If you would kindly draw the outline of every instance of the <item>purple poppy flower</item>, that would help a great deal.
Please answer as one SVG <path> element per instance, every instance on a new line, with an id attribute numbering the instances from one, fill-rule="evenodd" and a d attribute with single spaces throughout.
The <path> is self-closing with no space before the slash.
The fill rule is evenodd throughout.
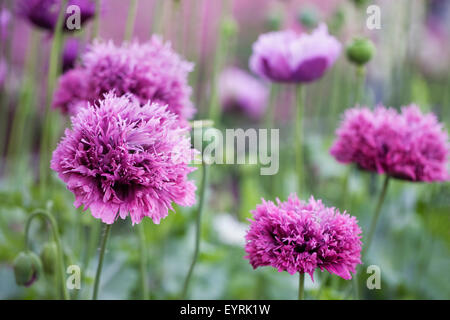
<path id="1" fill-rule="evenodd" d="M 57 23 L 59 13 L 62 0 L 21 0 L 18 5 L 18 11 L 20 15 L 27 19 L 31 23 L 36 26 L 48 30 L 53 31 Z M 96 5 L 94 0 L 68 0 L 67 6 L 75 5 L 80 8 L 80 23 L 83 24 L 95 16 Z M 66 20 L 71 14 L 69 13 L 65 13 Z M 69 31 L 65 23 L 64 25 L 64 30 Z"/>
<path id="2" fill-rule="evenodd" d="M 129 214 L 133 224 L 138 223 L 147 215 L 157 224 L 168 215 L 168 209 L 172 210 L 172 202 L 185 207 L 195 204 L 195 184 L 187 179 L 187 175 L 196 169 L 188 166 L 195 152 L 191 145 L 187 127 L 179 127 L 179 123 L 176 115 L 168 111 L 166 106 L 155 103 L 149 103 L 142 107 L 137 99 L 131 95 L 116 96 L 110 93 L 97 103 L 81 109 L 72 119 L 72 128 L 65 131 L 65 136 L 54 151 L 51 166 L 75 196 L 75 207 L 82 206 L 86 209 L 90 208 L 92 215 L 110 225 L 119 217 L 125 219 Z"/>
<path id="3" fill-rule="evenodd" d="M 253 53 L 250 59 L 250 69 L 256 74 L 264 78 L 274 82 L 305 83 L 314 81 L 320 78 L 335 62 L 341 51 L 341 45 L 336 38 L 328 34 L 326 24 L 322 24 L 310 34 L 305 33 L 298 35 L 293 31 L 288 30 L 286 31 L 272 32 L 261 35 L 253 46 Z"/>
<path id="4" fill-rule="evenodd" d="M 355 218 L 332 207 L 325 207 L 322 202 L 311 197 L 308 203 L 299 200 L 296 195 L 291 195 L 285 203 L 277 199 L 277 204 L 263 199 L 263 203 L 257 206 L 253 214 L 249 231 L 246 236 L 246 245 L 245 250 L 251 265 L 255 268 L 263 266 L 272 266 L 280 272 L 285 271 L 291 274 L 300 273 L 308 273 L 312 279 L 315 269 L 326 270 L 348 280 L 352 277 L 350 272 L 356 273 L 356 266 L 361 263 L 361 230 Z"/>

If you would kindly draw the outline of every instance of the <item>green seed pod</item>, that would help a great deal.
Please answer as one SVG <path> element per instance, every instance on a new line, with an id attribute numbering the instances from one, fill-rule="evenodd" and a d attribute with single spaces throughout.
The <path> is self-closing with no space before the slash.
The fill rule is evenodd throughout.
<path id="1" fill-rule="evenodd" d="M 361 7 L 367 4 L 368 2 L 368 0 L 353 0 L 353 3 L 356 5 L 354 6 Z"/>
<path id="2" fill-rule="evenodd" d="M 55 272 L 55 268 L 57 260 L 57 247 L 55 242 L 49 242 L 44 245 L 44 246 L 40 254 L 41 262 L 42 260 L 43 271 L 47 274 L 52 274 Z"/>
<path id="3" fill-rule="evenodd" d="M 223 20 L 221 25 L 222 31 L 226 38 L 230 38 L 235 36 L 237 34 L 238 30 L 238 25 L 235 19 L 231 17 L 225 17 Z"/>
<path id="4" fill-rule="evenodd" d="M 278 10 L 273 10 L 267 15 L 265 23 L 268 29 L 271 30 L 279 30 L 281 26 L 283 19 L 283 14 Z"/>
<path id="5" fill-rule="evenodd" d="M 312 7 L 310 8 L 305 8 L 301 10 L 298 16 L 298 20 L 302 26 L 303 26 L 309 29 L 315 28 L 317 25 L 319 20 L 317 11 L 313 8 Z"/>
<path id="6" fill-rule="evenodd" d="M 14 272 L 17 285 L 24 286 L 28 287 L 34 283 L 39 277 L 42 272 L 42 265 L 40 260 L 38 256 L 32 252 L 21 252 L 16 258 L 13 263 Z"/>
<path id="7" fill-rule="evenodd" d="M 346 50 L 347 58 L 353 63 L 359 66 L 365 65 L 366 63 L 370 61 L 373 56 L 375 52 L 375 47 L 371 40 L 364 38 L 356 38 L 347 46 Z"/>

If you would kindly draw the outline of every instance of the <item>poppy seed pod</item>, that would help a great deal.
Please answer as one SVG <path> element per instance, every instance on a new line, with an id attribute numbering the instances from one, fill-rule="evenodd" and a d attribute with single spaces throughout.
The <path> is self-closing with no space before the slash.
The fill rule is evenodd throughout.
<path id="1" fill-rule="evenodd" d="M 41 262 L 42 260 L 43 271 L 47 274 L 51 274 L 55 272 L 55 267 L 57 259 L 57 247 L 55 242 L 49 242 L 44 245 L 44 246 L 40 254 Z"/>
<path id="2" fill-rule="evenodd" d="M 39 258 L 35 253 L 31 252 L 21 252 L 16 258 L 13 263 L 14 272 L 15 278 L 17 285 L 24 286 L 28 287 L 34 283 L 39 277 L 42 272 L 42 264 Z"/>
<path id="3" fill-rule="evenodd" d="M 318 14 L 316 9 L 311 7 L 312 8 L 306 8 L 301 10 L 298 15 L 298 20 L 302 26 L 303 26 L 309 29 L 317 27 L 319 19 Z"/>
<path id="4" fill-rule="evenodd" d="M 353 0 L 353 3 L 356 5 L 354 6 L 361 7 L 367 4 L 368 1 L 366 0 Z"/>
<path id="5" fill-rule="evenodd" d="M 222 31 L 226 38 L 230 38 L 236 35 L 238 31 L 238 25 L 235 19 L 231 17 L 227 17 L 225 18 L 224 18 L 221 25 Z"/>
<path id="6" fill-rule="evenodd" d="M 364 65 L 371 60 L 375 52 L 375 47 L 372 41 L 368 39 L 364 38 L 356 38 L 347 46 L 346 50 L 347 58 L 353 63 L 360 66 Z"/>
<path id="7" fill-rule="evenodd" d="M 269 13 L 265 19 L 265 23 L 268 29 L 271 30 L 279 30 L 282 24 L 283 20 L 283 13 L 278 10 L 274 10 L 270 12 Z"/>

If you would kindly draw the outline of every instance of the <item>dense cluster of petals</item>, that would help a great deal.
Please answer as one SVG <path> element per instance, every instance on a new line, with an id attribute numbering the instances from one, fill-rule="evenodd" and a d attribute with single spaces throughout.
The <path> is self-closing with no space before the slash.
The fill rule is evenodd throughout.
<path id="1" fill-rule="evenodd" d="M 95 41 L 81 57 L 81 63 L 71 71 L 61 76 L 58 87 L 54 96 L 53 107 L 59 108 L 64 112 L 72 115 L 82 107 L 99 99 L 106 93 L 112 90 L 118 95 L 133 94 L 143 106 L 149 101 L 167 105 L 169 110 L 178 115 L 181 121 L 192 118 L 195 110 L 190 99 L 192 89 L 188 84 L 188 74 L 193 68 L 193 64 L 185 61 L 171 48 L 170 43 L 164 43 L 160 37 L 154 35 L 149 41 L 141 44 L 137 42 L 125 43 L 117 47 L 112 41 L 106 42 Z"/>
<path id="2" fill-rule="evenodd" d="M 168 209 L 172 210 L 172 202 L 185 207 L 195 204 L 195 185 L 186 176 L 195 169 L 188 165 L 194 154 L 186 126 L 180 126 L 176 115 L 168 111 L 166 106 L 156 103 L 148 103 L 142 107 L 136 98 L 129 94 L 118 97 L 111 93 L 95 104 L 81 109 L 72 119 L 72 128 L 65 131 L 65 135 L 54 152 L 50 166 L 66 184 L 68 189 L 75 195 L 75 206 L 90 209 L 93 216 L 110 225 L 119 217 L 125 219 L 129 214 L 133 224 L 138 223 L 146 216 L 151 218 L 155 224 L 168 215 Z"/>
<path id="3" fill-rule="evenodd" d="M 362 169 L 388 175 L 400 179 L 429 182 L 438 181 L 445 181 L 449 179 L 448 168 L 448 162 L 450 151 L 450 146 L 447 132 L 433 113 L 423 114 L 415 104 L 406 107 L 402 107 L 400 112 L 394 109 L 381 106 L 376 107 L 373 111 L 367 108 L 353 108 L 346 111 L 342 122 L 336 133 L 337 137 L 330 151 L 337 161 L 344 163 L 355 163 Z"/>
<path id="4" fill-rule="evenodd" d="M 312 278 L 315 269 L 326 270 L 345 279 L 351 279 L 351 272 L 355 273 L 356 265 L 361 263 L 360 257 L 361 251 L 361 231 L 355 218 L 332 207 L 326 207 L 322 202 L 311 197 L 307 203 L 302 201 L 292 194 L 285 203 L 278 200 L 276 204 L 270 201 L 263 201 L 253 212 L 253 219 L 246 237 L 246 257 L 254 268 L 265 266 L 272 266 L 281 272 L 286 271 L 291 274 L 298 273 L 308 273 Z"/>

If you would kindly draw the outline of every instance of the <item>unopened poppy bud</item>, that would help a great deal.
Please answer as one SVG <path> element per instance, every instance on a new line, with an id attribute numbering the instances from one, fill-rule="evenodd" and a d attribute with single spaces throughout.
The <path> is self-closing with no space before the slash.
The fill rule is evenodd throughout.
<path id="1" fill-rule="evenodd" d="M 311 29 L 316 27 L 318 23 L 318 16 L 317 11 L 313 8 L 305 8 L 300 11 L 298 16 L 298 20 L 302 26 L 307 27 L 305 28 Z"/>
<path id="2" fill-rule="evenodd" d="M 42 262 L 43 270 L 46 274 L 51 274 L 55 272 L 55 267 L 57 259 L 57 247 L 55 242 L 49 242 L 44 245 L 44 246 L 41 252 L 40 257 Z"/>
<path id="3" fill-rule="evenodd" d="M 238 25 L 236 21 L 231 17 L 225 17 L 222 22 L 222 24 L 221 26 L 223 34 L 228 38 L 232 37 L 236 35 L 238 31 Z"/>
<path id="4" fill-rule="evenodd" d="M 368 1 L 366 0 L 353 0 L 353 4 L 354 2 L 355 6 L 360 7 L 365 6 L 363 5 L 367 4 Z"/>
<path id="5" fill-rule="evenodd" d="M 283 16 L 281 12 L 278 10 L 273 10 L 267 15 L 265 23 L 268 29 L 273 30 L 279 30 L 281 26 L 283 20 Z"/>
<path id="6" fill-rule="evenodd" d="M 32 252 L 21 252 L 16 258 L 13 263 L 15 278 L 17 285 L 25 286 L 27 287 L 33 284 L 39 277 L 42 271 L 42 265 L 40 260 L 38 256 Z"/>
<path id="7" fill-rule="evenodd" d="M 355 38 L 352 43 L 347 46 L 346 53 L 348 58 L 351 62 L 356 64 L 360 66 L 365 65 L 369 61 L 370 61 L 375 52 L 375 47 L 371 40 L 364 38 Z"/>

